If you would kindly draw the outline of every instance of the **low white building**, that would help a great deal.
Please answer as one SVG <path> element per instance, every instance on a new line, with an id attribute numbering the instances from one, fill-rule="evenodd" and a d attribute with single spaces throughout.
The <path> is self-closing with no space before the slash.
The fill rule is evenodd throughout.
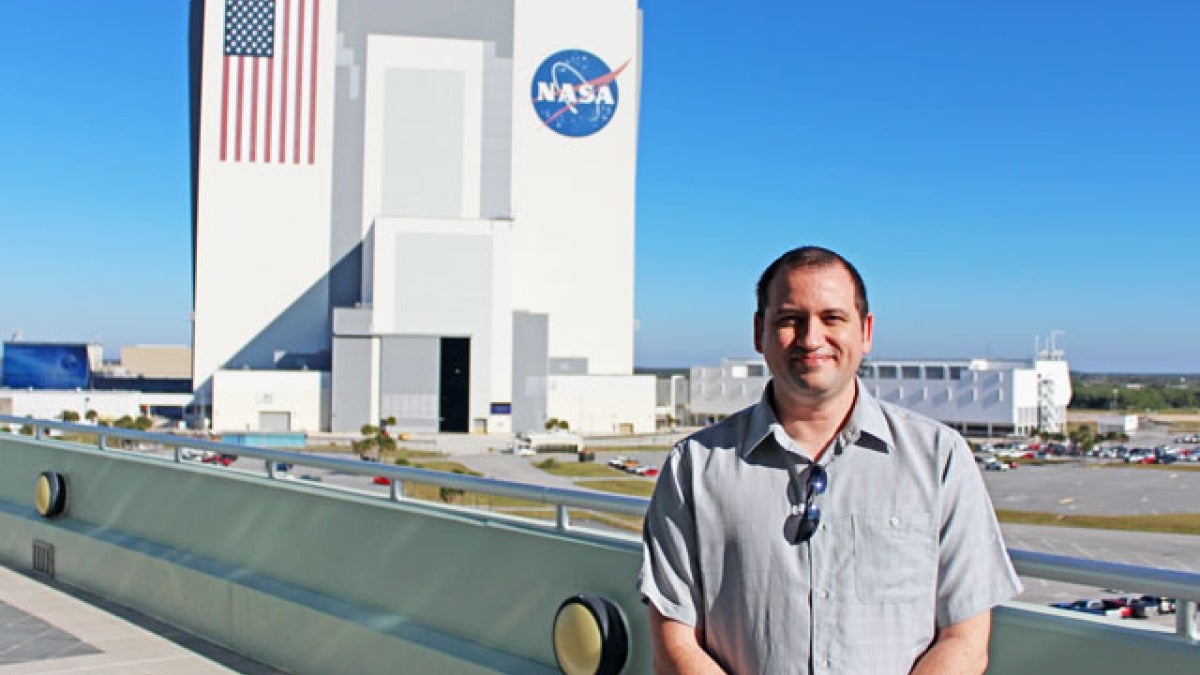
<path id="1" fill-rule="evenodd" d="M 1137 431 L 1138 427 L 1138 415 L 1113 415 L 1097 418 L 1098 434 L 1117 433 L 1131 434 Z"/>
<path id="2" fill-rule="evenodd" d="M 247 370 L 218 370 L 213 377 L 214 396 L 218 396 L 229 404 L 213 408 L 212 429 L 223 432 L 236 431 L 252 431 L 275 432 L 320 429 L 320 420 L 328 415 L 330 388 L 330 373 L 321 371 L 273 371 Z"/>
<path id="3" fill-rule="evenodd" d="M 1066 412 L 1072 393 L 1068 362 L 1059 356 L 1024 360 L 967 359 L 927 360 L 888 360 L 868 361 L 860 367 L 859 376 L 870 393 L 878 399 L 897 404 L 943 422 L 969 435 L 1027 434 L 1036 429 L 1053 432 L 1065 431 Z M 726 358 L 720 366 L 692 367 L 690 413 L 693 421 L 704 422 L 721 418 L 756 402 L 769 378 L 765 360 L 758 358 Z"/>
<path id="4" fill-rule="evenodd" d="M 152 411 L 157 408 L 170 408 L 185 409 L 192 401 L 192 394 L 150 393 L 133 391 L 65 390 L 0 389 L 0 414 L 41 419 L 59 419 L 64 411 L 77 412 L 82 421 L 89 410 L 94 410 L 100 419 L 115 420 L 125 416 L 136 417 L 146 411 Z"/>
<path id="5" fill-rule="evenodd" d="M 653 376 L 633 375 L 624 376 L 574 375 L 552 375 L 548 377 L 546 407 L 548 417 L 567 421 L 571 430 L 588 434 L 605 433 L 650 433 L 655 431 L 655 408 L 656 384 Z"/>

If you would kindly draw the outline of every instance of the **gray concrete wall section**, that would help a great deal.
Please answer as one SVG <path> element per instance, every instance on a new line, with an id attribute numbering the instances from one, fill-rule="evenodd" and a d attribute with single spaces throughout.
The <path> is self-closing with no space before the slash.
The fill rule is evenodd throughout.
<path id="1" fill-rule="evenodd" d="M 588 359 L 585 357 L 557 357 L 549 359 L 549 373 L 555 375 L 584 375 L 588 374 Z"/>
<path id="2" fill-rule="evenodd" d="M 371 350 L 372 338 L 335 336 L 333 340 L 331 416 L 331 430 L 335 432 L 356 432 L 365 424 L 374 422 L 370 418 L 371 389 Z"/>
<path id="3" fill-rule="evenodd" d="M 463 72 L 391 68 L 385 74 L 382 168 L 382 215 L 406 217 L 462 218 L 462 175 L 465 78 Z"/>
<path id="4" fill-rule="evenodd" d="M 510 79 L 513 44 L 513 2 L 509 0 L 455 0 L 451 2 L 429 2 L 422 0 L 343 0 L 338 7 L 338 39 L 334 110 L 333 175 L 331 214 L 331 263 L 330 295 L 333 306 L 350 306 L 361 299 L 362 255 L 359 245 L 364 218 L 375 214 L 362 214 L 363 169 L 365 45 L 367 33 L 484 40 L 495 43 L 495 58 L 507 61 Z M 484 121 L 484 183 L 497 189 L 509 181 L 507 174 L 497 174 L 497 170 L 508 171 L 507 160 L 501 159 L 509 139 L 502 119 L 495 116 Z M 485 104 L 490 108 L 509 108 L 500 104 L 509 84 L 498 81 L 504 74 L 503 64 L 497 63 L 486 69 Z M 490 187 L 485 192 L 486 218 L 507 210 L 508 194 L 496 198 Z"/>
<path id="5" fill-rule="evenodd" d="M 512 427 L 514 432 L 542 431 L 547 412 L 548 338 L 548 315 L 517 311 L 513 313 L 513 326 Z"/>
<path id="6" fill-rule="evenodd" d="M 396 416 L 397 428 L 406 431 L 437 431 L 439 419 L 439 375 L 440 353 L 439 338 L 435 336 L 386 336 L 381 339 L 379 394 L 381 418 Z"/>
<path id="7" fill-rule="evenodd" d="M 484 58 L 483 121 L 481 157 L 480 219 L 511 219 L 512 108 L 512 57 L 497 57 L 495 44 L 488 44 Z"/>
<path id="8" fill-rule="evenodd" d="M 559 535 L 479 513 L 337 493 L 321 487 L 193 465 L 15 437 L 0 438 L 0 559 L 17 568 L 30 569 L 35 538 L 55 546 L 57 578 L 190 630 L 248 656 L 297 673 L 392 673 L 400 663 L 410 673 L 474 672 L 555 673 L 550 634 L 555 611 L 562 600 L 582 591 L 607 596 L 624 607 L 635 636 L 645 635 L 646 626 L 632 582 L 639 563 L 636 542 L 605 544 L 585 535 Z M 53 521 L 41 519 L 31 507 L 35 478 L 46 469 L 66 475 L 70 494 L 65 515 Z M 648 645 L 636 637 L 630 673 L 649 671 Z"/>

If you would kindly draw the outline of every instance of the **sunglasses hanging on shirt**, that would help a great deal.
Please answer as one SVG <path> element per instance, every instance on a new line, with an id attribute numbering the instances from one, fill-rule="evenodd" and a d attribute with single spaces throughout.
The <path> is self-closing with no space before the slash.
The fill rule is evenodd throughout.
<path id="1" fill-rule="evenodd" d="M 821 515 L 819 507 L 813 503 L 813 498 L 826 492 L 828 481 L 828 475 L 824 467 L 818 464 L 809 463 L 802 471 L 795 463 L 788 468 L 791 479 L 790 486 L 796 496 L 796 500 L 785 523 L 785 534 L 792 543 L 798 545 L 808 541 L 817 530 L 820 523 Z"/>

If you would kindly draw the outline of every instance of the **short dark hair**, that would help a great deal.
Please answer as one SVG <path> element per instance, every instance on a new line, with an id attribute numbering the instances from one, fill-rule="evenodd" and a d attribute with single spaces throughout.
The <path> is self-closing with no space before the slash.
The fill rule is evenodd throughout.
<path id="1" fill-rule="evenodd" d="M 848 272 L 853 281 L 855 292 L 855 305 L 861 319 L 865 320 L 869 310 L 865 283 L 856 268 L 842 256 L 830 250 L 815 246 L 802 246 L 786 252 L 770 264 L 762 274 L 756 286 L 757 303 L 756 316 L 761 318 L 769 301 L 769 287 L 780 271 L 840 265 Z"/>

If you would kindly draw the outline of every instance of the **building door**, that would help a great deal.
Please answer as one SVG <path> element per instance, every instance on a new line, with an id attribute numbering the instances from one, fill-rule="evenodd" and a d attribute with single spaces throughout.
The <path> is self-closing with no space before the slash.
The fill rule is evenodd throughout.
<path id="1" fill-rule="evenodd" d="M 470 338 L 444 338 L 440 339 L 439 422 L 439 432 L 469 432 L 469 384 Z"/>
<path id="2" fill-rule="evenodd" d="M 290 412 L 278 411 L 260 411 L 258 415 L 259 419 L 258 430 L 265 432 L 286 432 L 291 430 L 291 416 Z"/>

